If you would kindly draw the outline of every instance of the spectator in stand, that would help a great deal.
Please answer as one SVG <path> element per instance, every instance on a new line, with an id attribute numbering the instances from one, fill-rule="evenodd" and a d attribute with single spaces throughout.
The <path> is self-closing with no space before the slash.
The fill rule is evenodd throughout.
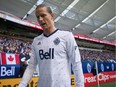
<path id="1" fill-rule="evenodd" d="M 80 53 L 83 61 L 94 61 L 94 59 L 95 57 L 97 61 L 102 62 L 112 62 L 110 60 L 116 61 L 115 57 L 116 55 L 115 53 L 108 51 L 102 51 L 88 50 L 85 49 L 81 50 L 80 48 Z"/>
<path id="2" fill-rule="evenodd" d="M 1 52 L 10 53 L 18 53 L 18 54 L 24 51 L 26 47 L 29 47 L 30 45 L 29 41 L 28 43 L 27 41 L 26 43 L 20 40 L 13 39 L 9 38 L 7 38 L 3 37 L 5 38 L 0 38 L 0 44 Z"/>
<path id="3" fill-rule="evenodd" d="M 26 42 L 26 43 L 23 41 L 9 38 L 1 37 L 0 38 L 0 52 L 10 53 L 14 53 L 19 54 L 23 52 L 27 47 L 30 47 L 31 43 L 30 42 Z M 97 61 L 102 62 L 116 62 L 116 57 L 115 59 L 116 55 L 116 54 L 112 52 L 108 51 L 100 51 L 92 50 L 82 49 L 84 50 L 80 49 L 81 57 L 83 61 L 94 61 L 94 57 L 95 59 L 96 57 Z"/>
<path id="4" fill-rule="evenodd" d="M 19 56 L 20 60 L 20 77 L 22 77 L 26 68 L 28 65 L 30 58 L 30 49 L 31 48 L 27 47 L 22 54 L 21 52 Z"/>

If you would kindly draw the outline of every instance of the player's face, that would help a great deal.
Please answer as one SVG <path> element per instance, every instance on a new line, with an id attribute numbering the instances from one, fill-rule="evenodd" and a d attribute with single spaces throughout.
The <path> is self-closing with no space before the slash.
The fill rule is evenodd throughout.
<path id="1" fill-rule="evenodd" d="M 36 11 L 36 16 L 38 21 L 40 25 L 43 29 L 48 29 L 52 27 L 53 26 L 53 22 L 54 16 L 52 13 L 49 13 L 46 7 L 40 7 L 42 8 L 38 8 Z"/>

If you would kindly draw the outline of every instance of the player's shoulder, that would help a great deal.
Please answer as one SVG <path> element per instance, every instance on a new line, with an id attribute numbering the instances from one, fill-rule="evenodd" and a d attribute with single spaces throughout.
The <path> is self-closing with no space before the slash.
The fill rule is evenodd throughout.
<path id="1" fill-rule="evenodd" d="M 43 38 L 43 34 L 40 35 L 35 37 L 33 41 L 37 41 L 42 39 Z"/>
<path id="2" fill-rule="evenodd" d="M 59 29 L 59 34 L 64 37 L 66 36 L 70 36 L 72 33 L 72 32 L 64 30 Z"/>

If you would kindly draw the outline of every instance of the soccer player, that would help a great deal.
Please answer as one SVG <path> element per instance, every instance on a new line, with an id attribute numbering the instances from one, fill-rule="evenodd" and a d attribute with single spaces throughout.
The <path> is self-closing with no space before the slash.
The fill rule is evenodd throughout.
<path id="1" fill-rule="evenodd" d="M 71 69 L 70 67 L 72 63 L 72 66 L 76 82 L 76 87 L 84 87 L 84 78 L 82 68 L 81 60 L 79 50 L 73 35 L 72 33 L 67 31 L 63 31 L 55 27 L 54 22 L 54 14 L 49 6 L 48 6 L 44 4 L 39 4 L 41 5 L 38 5 L 35 12 L 37 19 L 39 23 L 43 29 L 43 33 L 39 36 L 35 37 L 32 44 L 32 53 L 31 57 L 30 62 L 25 72 L 19 85 L 19 87 L 26 87 L 29 81 L 32 77 L 33 73 L 36 68 L 37 63 L 39 67 L 39 76 L 38 87 L 71 87 L 71 82 L 70 73 Z"/>

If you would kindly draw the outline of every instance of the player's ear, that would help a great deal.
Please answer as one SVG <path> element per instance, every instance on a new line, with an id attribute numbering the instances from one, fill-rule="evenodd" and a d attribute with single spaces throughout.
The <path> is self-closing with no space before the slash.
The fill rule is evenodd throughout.
<path id="1" fill-rule="evenodd" d="M 52 18 L 54 19 L 55 18 L 55 14 L 53 13 L 51 13 Z"/>

